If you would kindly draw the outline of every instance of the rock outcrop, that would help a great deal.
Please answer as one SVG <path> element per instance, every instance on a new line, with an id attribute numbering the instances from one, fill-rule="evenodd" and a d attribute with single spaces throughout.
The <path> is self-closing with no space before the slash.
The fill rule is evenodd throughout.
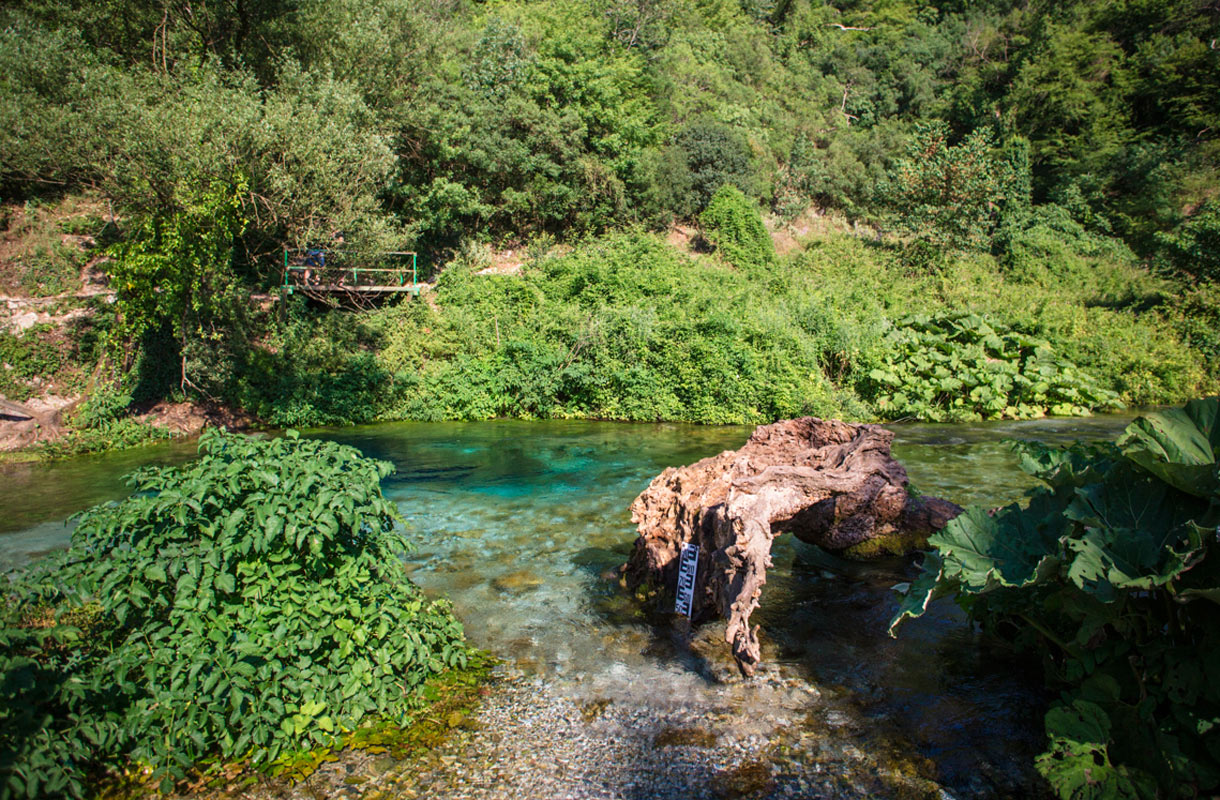
<path id="1" fill-rule="evenodd" d="M 684 467 L 665 469 L 633 503 L 630 511 L 640 533 L 625 573 L 631 588 L 647 583 L 675 590 L 679 557 L 684 542 L 700 545 L 692 619 L 718 614 L 729 620 L 725 636 L 743 673 L 751 675 L 761 656 L 756 627 L 750 628 L 750 614 L 758 607 L 774 537 L 784 531 L 830 551 L 850 554 L 875 550 L 893 551 L 895 543 L 911 549 L 963 510 L 942 499 L 909 495 L 906 471 L 891 455 L 892 433 L 878 426 L 804 417 L 758 427 L 740 450 L 725 452 Z"/>

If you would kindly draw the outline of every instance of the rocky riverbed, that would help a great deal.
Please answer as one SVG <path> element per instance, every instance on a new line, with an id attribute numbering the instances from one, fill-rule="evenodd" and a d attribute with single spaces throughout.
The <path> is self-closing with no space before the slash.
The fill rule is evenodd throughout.
<path id="1" fill-rule="evenodd" d="M 684 691 L 658 696 L 632 678 L 545 678 L 510 665 L 497 666 L 483 689 L 483 700 L 469 717 L 459 719 L 446 738 L 421 757 L 402 760 L 360 751 L 346 751 L 294 786 L 282 780 L 210 793 L 208 797 L 295 800 L 323 798 L 485 800 L 558 798 L 612 800 L 733 800 L 737 798 L 915 798 L 919 799 L 1029 797 L 1029 774 L 982 770 L 974 784 L 948 791 L 937 780 L 937 766 L 857 706 L 850 691 L 818 688 L 781 668 L 764 665 L 752 680 L 739 679 L 724 662 L 708 666 L 712 674 L 692 675 Z M 711 654 L 719 650 L 710 632 L 700 632 L 691 644 Z"/>

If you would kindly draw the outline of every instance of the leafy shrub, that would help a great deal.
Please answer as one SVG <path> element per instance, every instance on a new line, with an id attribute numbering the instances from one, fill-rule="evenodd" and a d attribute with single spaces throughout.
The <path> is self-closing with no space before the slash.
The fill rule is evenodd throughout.
<path id="1" fill-rule="evenodd" d="M 899 321 L 888 336 L 881 366 L 869 371 L 865 394 L 873 399 L 880 413 L 891 419 L 908 416 L 931 421 L 990 419 L 998 418 L 1025 419 L 1049 415 L 1086 416 L 1093 409 L 1118 406 L 1116 394 L 1098 385 L 1088 374 L 1054 353 L 1050 343 L 970 313 L 940 313 L 929 316 L 912 316 Z"/>
<path id="2" fill-rule="evenodd" d="M 1001 222 L 994 239 L 993 250 L 1001 262 L 1010 273 L 1020 277 L 1033 277 L 1043 270 L 1065 272 L 1065 265 L 1084 266 L 1087 259 L 1102 259 L 1115 263 L 1135 263 L 1135 256 L 1121 240 L 1091 232 L 1073 218 L 1066 208 L 1051 203 L 1031 208 L 1028 213 L 1007 215 Z"/>
<path id="3" fill-rule="evenodd" d="M 760 215 L 758 207 L 735 186 L 727 184 L 718 189 L 699 218 L 706 238 L 719 249 L 728 262 L 741 268 L 765 266 L 774 260 L 775 254 L 773 243 Z"/>
<path id="4" fill-rule="evenodd" d="M 693 217 L 705 209 L 718 189 L 726 185 L 733 185 L 744 191 L 752 191 L 754 183 L 749 144 L 741 133 L 729 126 L 715 120 L 705 119 L 694 122 L 680 132 L 667 152 L 661 168 L 661 179 L 666 207 L 682 218 Z"/>
<path id="5" fill-rule="evenodd" d="M 993 514 L 975 506 L 928 540 L 937 549 L 926 556 L 922 574 L 910 587 L 890 628 L 922 614 L 931 598 L 950 594 L 989 631 L 1011 637 L 1017 646 L 1043 655 L 1047 683 L 1062 694 L 1045 717 L 1049 749 L 1036 760 L 1039 768 L 1062 798 L 1196 797 L 1220 786 L 1220 676 L 1216 672 L 1220 659 L 1220 543 L 1215 535 L 1220 518 L 1220 480 L 1216 458 L 1220 448 L 1220 398 L 1214 397 L 1136 419 L 1115 444 L 1057 449 L 1031 444 L 1021 446 L 1022 467 L 1048 484 L 1031 495 L 1027 508 L 1015 503 Z"/>
<path id="6" fill-rule="evenodd" d="M 11 694 L 0 708 L 0 760 L 9 776 L 5 796 L 34 797 L 54 790 L 81 795 L 82 779 L 90 770 L 131 761 L 151 766 L 164 791 L 209 755 L 265 767 L 295 751 L 338 743 L 345 733 L 381 720 L 403 721 L 429 676 L 466 662 L 461 628 L 444 601 L 428 601 L 406 576 L 398 556 L 406 545 L 394 528 L 401 519 L 378 485 L 393 468 L 335 443 L 287 438 L 261 440 L 209 430 L 200 440 L 200 459 L 184 467 L 141 469 L 129 479 L 135 493 L 125 500 L 96 507 L 81 515 L 69 551 L 47 558 L 13 587 L 6 628 L 0 629 L 0 686 Z M 64 614 L 94 602 L 99 607 L 93 633 L 83 639 Z M 48 607 L 44 630 L 29 627 L 30 615 Z"/>
<path id="7" fill-rule="evenodd" d="M 118 386 L 108 383 L 99 383 L 72 415 L 72 424 L 84 428 L 95 428 L 120 418 L 128 411 L 132 403 L 132 396 Z"/>
<path id="8" fill-rule="evenodd" d="M 117 290 L 117 304 L 129 333 L 136 338 L 163 325 L 171 326 L 175 339 L 183 340 L 201 334 L 200 327 L 221 313 L 226 304 L 233 302 L 234 283 L 233 262 L 235 242 L 247 224 L 241 209 L 241 198 L 249 186 L 242 178 L 231 181 L 215 180 L 186 188 L 172 209 L 141 219 L 123 241 L 114 248 L 115 259 L 108 267 Z"/>
<path id="9" fill-rule="evenodd" d="M 1186 344 L 1203 355 L 1207 364 L 1212 365 L 1220 363 L 1220 284 L 1209 282 L 1200 282 L 1193 287 L 1182 292 L 1167 310 L 1167 314 L 1174 325 L 1181 333 Z"/>
<path id="10" fill-rule="evenodd" d="M 54 342 L 43 338 L 42 334 L 46 332 L 46 326 L 34 326 L 19 336 L 0 330 L 0 395 L 16 401 L 22 401 L 39 393 L 30 383 L 34 378 L 46 379 L 55 374 L 64 364 L 65 360 L 60 349 Z"/>
<path id="11" fill-rule="evenodd" d="M 1213 281 L 1220 280 L 1220 201 L 1208 200 L 1173 233 L 1158 234 L 1159 260 L 1172 267 L 1188 274 Z"/>
<path id="12" fill-rule="evenodd" d="M 897 162 L 892 173 L 891 184 L 882 191 L 896 210 L 901 227 L 930 244 L 963 248 L 988 246 L 1004 204 L 1020 200 L 1022 181 L 1028 181 L 1028 163 L 1023 164 L 1027 174 L 1020 174 L 1017 163 L 1001 156 L 995 149 L 994 134 L 987 128 L 976 129 L 956 145 L 950 145 L 950 127 L 942 122 L 918 123 L 905 158 Z"/>
<path id="13" fill-rule="evenodd" d="M 358 316 L 338 311 L 310 316 L 300 301 L 290 304 L 285 321 L 272 323 L 264 348 L 240 348 L 230 359 L 213 359 L 220 362 L 211 372 L 226 370 L 233 375 L 226 385 L 218 381 L 217 392 L 228 389 L 232 399 L 271 425 L 286 427 L 365 423 L 378 418 L 397 396 L 393 376 L 386 372 L 373 354 L 381 338 Z"/>
<path id="14" fill-rule="evenodd" d="M 865 413 L 863 405 L 831 384 L 822 370 L 820 341 L 803 326 L 813 315 L 804 293 L 777 291 L 759 303 L 759 281 L 712 258 L 691 259 L 654 236 L 635 234 L 608 237 L 526 268 L 521 276 L 478 276 L 465 269 L 448 269 L 437 282 L 436 309 L 417 303 L 384 312 L 385 346 L 377 358 L 402 390 L 401 400 L 386 415 L 420 419 L 484 419 L 497 416 L 691 421 L 714 424 L 760 422 L 807 414 Z"/>

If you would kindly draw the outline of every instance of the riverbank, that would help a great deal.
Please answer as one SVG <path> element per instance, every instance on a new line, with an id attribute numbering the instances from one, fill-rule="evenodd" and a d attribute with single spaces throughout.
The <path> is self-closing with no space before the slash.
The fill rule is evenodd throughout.
<path id="1" fill-rule="evenodd" d="M 1216 349 L 1214 291 L 1149 272 L 1119 248 L 1079 236 L 1013 266 L 985 253 L 946 252 L 934 263 L 915 263 L 901 241 L 869 239 L 825 225 L 794 230 L 771 220 L 778 254 L 764 264 L 733 264 L 722 252 L 703 252 L 688 238 L 638 233 L 613 234 L 573 246 L 528 248 L 509 270 L 498 269 L 490 250 L 458 253 L 423 297 L 360 310 L 317 307 L 300 298 L 254 311 L 243 326 L 192 350 L 181 364 L 172 342 L 145 341 L 126 354 L 132 369 L 119 375 L 98 342 L 113 323 L 111 306 L 95 304 L 87 314 L 0 335 L 9 398 L 31 403 L 54 399 L 66 437 L 48 447 L 30 420 L 0 419 L 0 442 L 53 456 L 128 446 L 210 425 L 302 428 L 400 420 L 573 419 L 753 424 L 809 414 L 862 421 L 1012 419 L 1171 403 L 1217 390 L 1220 375 L 1208 367 Z"/>

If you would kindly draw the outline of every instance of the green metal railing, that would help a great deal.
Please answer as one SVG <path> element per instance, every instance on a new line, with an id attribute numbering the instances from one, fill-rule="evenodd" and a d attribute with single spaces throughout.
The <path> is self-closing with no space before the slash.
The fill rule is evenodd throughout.
<path id="1" fill-rule="evenodd" d="M 404 291 L 414 294 L 419 294 L 417 253 L 410 251 L 389 251 L 376 254 L 380 256 L 399 257 L 411 256 L 410 268 L 358 267 L 337 266 L 333 262 L 334 258 L 341 255 L 341 251 L 321 249 L 294 249 L 284 248 L 283 285 L 288 294 L 293 294 L 295 289 L 336 292 L 349 291 Z M 389 281 L 367 282 L 369 278 L 378 278 L 382 276 L 388 277 Z M 331 264 L 326 263 L 328 258 L 332 260 Z"/>

